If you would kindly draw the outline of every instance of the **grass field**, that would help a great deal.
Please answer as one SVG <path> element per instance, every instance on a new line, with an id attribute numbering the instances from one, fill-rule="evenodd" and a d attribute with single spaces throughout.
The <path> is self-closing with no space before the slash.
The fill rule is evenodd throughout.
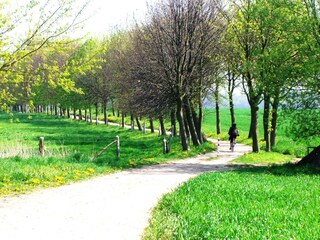
<path id="1" fill-rule="evenodd" d="M 281 117 L 279 119 L 277 135 L 277 142 L 275 147 L 273 150 L 280 153 L 288 155 L 293 155 L 297 157 L 302 157 L 306 155 L 308 146 L 318 146 L 320 143 L 320 133 L 316 136 L 308 138 L 302 138 L 297 141 L 295 141 L 286 134 L 286 125 L 283 124 Z M 220 138 L 225 140 L 229 139 L 227 133 L 231 123 L 229 109 L 221 109 L 221 128 L 222 132 L 218 137 L 216 133 L 216 128 L 215 109 L 209 109 L 205 111 L 203 127 L 205 133 L 213 138 Z M 251 140 L 246 137 L 248 137 L 250 122 L 250 109 L 235 109 L 236 121 L 241 136 L 236 141 L 247 144 L 251 144 Z M 263 140 L 263 126 L 262 122 L 263 120 L 262 111 L 260 111 L 259 122 L 259 131 L 260 145 L 262 150 L 266 149 L 265 148 L 265 143 Z"/>
<path id="2" fill-rule="evenodd" d="M 101 125 L 97 126 L 83 122 L 43 115 L 7 114 L 2 113 L 0 119 L 0 196 L 15 193 L 21 193 L 40 186 L 54 186 L 91 177 L 98 174 L 113 172 L 120 169 L 160 163 L 173 159 L 184 158 L 200 154 L 215 149 L 213 144 L 207 143 L 199 148 L 191 148 L 191 152 L 180 152 L 181 147 L 177 138 L 173 140 L 171 153 L 164 155 L 162 152 L 162 137 L 158 137 L 157 134 L 142 134 L 141 132 Z M 116 135 L 120 136 L 121 156 L 119 160 L 116 157 L 116 153 L 115 146 L 112 146 L 98 158 L 94 160 L 95 155 L 104 147 L 115 139 Z M 41 136 L 45 138 L 46 153 L 44 158 L 41 158 L 38 153 L 38 143 Z"/>
<path id="3" fill-rule="evenodd" d="M 319 215 L 320 209 L 319 203 L 320 199 L 320 172 L 307 167 L 301 168 L 291 165 L 278 166 L 240 169 L 236 171 L 204 174 L 184 184 L 175 191 L 164 196 L 154 210 L 150 225 L 145 234 L 145 239 L 188 239 L 192 240 L 201 239 L 306 239 L 320 239 L 320 219 Z"/>
<path id="4" fill-rule="evenodd" d="M 286 126 L 284 122 L 280 117 L 279 119 L 277 135 L 277 143 L 273 150 L 280 153 L 288 155 L 292 155 L 296 157 L 302 157 L 306 155 L 308 146 L 318 146 L 320 143 L 320 134 L 316 136 L 308 138 L 302 138 L 297 141 L 295 141 L 286 134 Z M 231 124 L 229 108 L 221 108 L 220 111 L 221 125 L 221 129 L 222 133 L 218 136 L 216 133 L 216 114 L 214 109 L 206 109 L 204 115 L 203 130 L 207 136 L 211 137 L 215 139 L 220 138 L 224 140 L 228 140 L 228 135 L 227 133 Z M 250 109 L 235 109 L 235 111 L 237 126 L 240 132 L 240 136 L 237 141 L 246 144 L 250 145 L 252 143 L 251 139 L 248 139 L 248 135 L 250 123 Z M 265 148 L 265 143 L 263 140 L 263 126 L 262 122 L 263 120 L 262 111 L 260 111 L 259 120 L 259 129 L 260 145 L 262 150 L 266 149 Z M 109 120 L 120 124 L 121 118 L 109 116 Z M 170 130 L 170 117 L 165 117 L 165 123 L 167 130 Z M 129 116 L 125 118 L 126 120 L 126 124 L 130 125 L 130 118 Z M 141 123 L 146 122 L 148 128 L 149 127 L 149 123 L 147 119 L 142 119 Z M 154 124 L 157 129 L 159 124 L 155 118 Z M 103 119 L 103 115 L 99 115 L 99 119 Z"/>

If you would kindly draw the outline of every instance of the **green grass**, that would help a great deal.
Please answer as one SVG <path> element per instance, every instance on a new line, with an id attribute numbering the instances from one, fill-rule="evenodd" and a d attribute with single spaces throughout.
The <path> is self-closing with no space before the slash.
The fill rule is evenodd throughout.
<path id="1" fill-rule="evenodd" d="M 278 122 L 277 141 L 276 145 L 273 149 L 273 151 L 281 153 L 288 155 L 293 155 L 297 157 L 302 157 L 306 155 L 308 146 L 318 146 L 320 142 L 320 133 L 316 136 L 311 137 L 307 138 L 302 138 L 298 140 L 294 141 L 291 137 L 287 135 L 286 131 L 287 125 L 287 119 L 283 119 L 280 113 L 279 121 Z M 223 140 L 228 140 L 228 135 L 227 133 L 231 124 L 230 116 L 230 112 L 228 108 L 222 108 L 220 111 L 221 125 L 221 129 L 222 133 L 219 135 L 216 134 L 216 116 L 215 109 L 206 109 L 204 113 L 203 131 L 204 131 L 206 135 L 215 139 L 220 138 Z M 237 141 L 245 144 L 252 145 L 252 140 L 248 138 L 249 129 L 250 123 L 250 109 L 235 109 L 235 114 L 236 118 L 237 126 L 240 132 L 240 137 L 238 137 Z M 265 143 L 263 140 L 263 111 L 261 108 L 259 115 L 259 129 L 260 145 L 262 150 L 265 150 Z M 111 111 L 109 114 L 109 120 L 113 122 L 120 123 L 122 118 L 111 116 Z M 170 130 L 170 117 L 166 115 L 165 119 L 165 125 L 167 130 Z M 125 117 L 125 123 L 130 126 L 130 116 Z M 146 122 L 147 127 L 149 127 L 149 123 L 148 119 L 142 118 L 141 123 Z M 159 121 L 155 118 L 154 123 L 156 130 L 159 126 Z M 99 119 L 103 120 L 103 115 L 99 115 Z"/>
<path id="2" fill-rule="evenodd" d="M 276 145 L 273 149 L 273 151 L 298 157 L 302 157 L 306 155 L 308 146 L 318 146 L 320 142 L 320 132 L 317 136 L 313 136 L 308 138 L 302 138 L 296 141 L 295 141 L 287 135 L 286 130 L 286 122 L 280 116 L 278 123 L 277 139 Z M 227 133 L 231 125 L 230 114 L 229 109 L 220 109 L 221 117 L 221 127 L 222 133 L 218 136 L 216 133 L 216 126 L 215 109 L 207 109 L 205 111 L 203 127 L 204 132 L 208 135 L 213 138 L 220 138 L 224 140 L 228 140 L 228 135 Z M 237 139 L 237 141 L 246 144 L 251 145 L 252 143 L 251 139 L 248 139 L 248 136 L 250 124 L 250 109 L 235 109 L 236 120 L 240 135 Z M 262 125 L 263 117 L 263 112 L 261 109 L 259 117 L 259 131 L 260 145 L 262 150 L 265 150 L 265 143 L 263 140 L 263 123 Z"/>
<path id="3" fill-rule="evenodd" d="M 173 139 L 172 148 L 171 152 L 167 155 L 162 154 L 162 137 L 158 137 L 157 134 L 143 134 L 137 131 L 133 131 L 116 127 L 100 125 L 97 126 L 82 122 L 39 114 L 30 115 L 20 114 L 0 114 L 0 196 L 15 193 L 20 193 L 28 191 L 36 187 L 51 186 L 59 185 L 88 178 L 100 174 L 108 173 L 123 169 L 165 162 L 170 160 L 184 158 L 204 153 L 215 149 L 214 145 L 209 143 L 197 148 L 193 148 L 188 152 L 182 152 L 178 138 Z M 101 149 L 114 140 L 117 135 L 120 137 L 121 155 L 119 161 L 116 157 L 116 153 L 115 146 L 112 146 L 98 158 L 94 159 L 96 155 Z M 44 158 L 41 158 L 38 153 L 38 143 L 41 136 L 45 138 L 46 153 Z"/>
<path id="4" fill-rule="evenodd" d="M 280 153 L 276 152 L 266 152 L 262 151 L 259 153 L 249 153 L 242 156 L 232 161 L 232 163 L 250 164 L 265 165 L 280 164 L 289 163 L 293 161 L 295 161 L 295 157 L 291 155 L 284 155 Z"/>
<path id="5" fill-rule="evenodd" d="M 286 165 L 282 166 L 262 167 L 240 169 L 235 171 L 204 174 L 182 185 L 175 191 L 164 196 L 154 210 L 150 225 L 146 231 L 144 239 L 220 239 L 320 239 L 320 233 L 320 207 L 319 203 L 320 199 L 320 172 L 308 167 L 297 167 L 293 165 Z"/>

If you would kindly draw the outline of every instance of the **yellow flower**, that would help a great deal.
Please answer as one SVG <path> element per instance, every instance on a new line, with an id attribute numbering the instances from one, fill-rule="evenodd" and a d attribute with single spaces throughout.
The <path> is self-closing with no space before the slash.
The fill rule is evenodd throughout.
<path id="1" fill-rule="evenodd" d="M 94 173 L 96 171 L 92 168 L 87 168 L 87 171 L 91 173 Z"/>
<path id="2" fill-rule="evenodd" d="M 82 173 L 78 170 L 74 170 L 73 172 L 76 176 L 80 176 L 81 174 Z"/>
<path id="3" fill-rule="evenodd" d="M 41 182 L 42 181 L 36 178 L 32 178 L 27 182 L 32 184 L 35 185 L 39 185 Z"/>
<path id="4" fill-rule="evenodd" d="M 65 182 L 64 181 L 64 177 L 62 176 L 56 176 L 55 179 L 55 181 L 61 185 L 61 183 Z"/>

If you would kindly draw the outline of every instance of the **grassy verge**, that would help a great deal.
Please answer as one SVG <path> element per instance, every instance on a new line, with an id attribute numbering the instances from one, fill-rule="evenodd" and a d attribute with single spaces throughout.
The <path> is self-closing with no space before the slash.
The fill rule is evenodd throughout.
<path id="1" fill-rule="evenodd" d="M 276 152 L 266 152 L 262 151 L 259 153 L 248 153 L 232 161 L 232 163 L 249 164 L 265 165 L 280 164 L 289 163 L 295 161 L 295 157 L 292 155 L 284 155 L 280 153 Z"/>
<path id="2" fill-rule="evenodd" d="M 276 239 L 320 239 L 319 217 L 320 207 L 319 203 L 320 199 L 320 172 L 307 167 L 296 167 L 292 165 L 284 166 L 278 166 L 240 169 L 236 171 L 204 174 L 184 184 L 175 191 L 164 196 L 154 210 L 150 225 L 146 231 L 144 239 Z"/>
<path id="3" fill-rule="evenodd" d="M 188 152 L 181 152 L 181 147 L 178 139 L 173 139 L 171 152 L 167 155 L 162 154 L 162 137 L 158 137 L 157 134 L 143 134 L 137 131 L 133 131 L 116 127 L 107 127 L 103 125 L 97 126 L 82 122 L 42 115 L 30 115 L 20 114 L 10 115 L 0 113 L 0 196 L 16 193 L 22 193 L 38 187 L 55 186 L 92 177 L 96 175 L 113 172 L 122 169 L 136 167 L 164 162 L 175 159 L 184 158 L 204 153 L 215 149 L 214 145 L 209 143 L 197 148 L 193 148 Z M 112 146 L 98 158 L 94 159 L 96 155 L 101 149 L 114 140 L 116 135 L 120 136 L 121 154 L 120 159 L 116 159 L 115 146 Z M 38 143 L 40 135 L 45 138 L 46 153 L 44 158 L 39 157 L 38 152 Z"/>

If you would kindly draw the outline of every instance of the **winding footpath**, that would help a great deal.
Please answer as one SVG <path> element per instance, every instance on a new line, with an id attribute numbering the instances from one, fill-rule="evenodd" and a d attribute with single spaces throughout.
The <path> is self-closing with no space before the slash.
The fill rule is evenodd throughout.
<path id="1" fill-rule="evenodd" d="M 227 163 L 233 159 L 250 151 L 250 147 L 241 144 L 237 144 L 234 152 L 230 152 L 228 142 L 220 142 L 220 152 L 214 152 L 185 160 L 175 161 L 165 164 L 157 165 L 124 171 L 110 175 L 102 176 L 86 181 L 56 188 L 42 190 L 17 197 L 0 199 L 0 239 L 9 240 L 31 239 L 36 240 L 111 240 L 136 240 L 141 239 L 144 229 L 148 225 L 148 221 L 151 211 L 163 194 L 171 191 L 182 183 L 193 177 L 205 172 L 230 170 L 233 166 Z"/>

